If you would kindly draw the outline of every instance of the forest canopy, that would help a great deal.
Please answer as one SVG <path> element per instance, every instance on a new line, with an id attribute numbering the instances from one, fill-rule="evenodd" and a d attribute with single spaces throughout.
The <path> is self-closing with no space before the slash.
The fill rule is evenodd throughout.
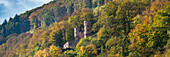
<path id="1" fill-rule="evenodd" d="M 54 0 L 47 4 L 45 4 L 40 7 L 31 10 L 19 15 L 17 13 L 14 18 L 10 18 L 8 22 L 5 19 L 2 25 L 0 25 L 0 56 L 5 57 L 151 57 L 170 57 L 170 26 L 169 28 L 170 22 L 170 1 L 166 0 Z M 83 29 L 84 25 L 84 21 L 91 21 L 90 29 L 91 36 L 86 38 L 82 38 L 76 45 L 76 47 L 64 49 L 63 46 L 66 42 L 70 42 L 75 40 L 74 33 L 74 28 L 78 28 Z"/>

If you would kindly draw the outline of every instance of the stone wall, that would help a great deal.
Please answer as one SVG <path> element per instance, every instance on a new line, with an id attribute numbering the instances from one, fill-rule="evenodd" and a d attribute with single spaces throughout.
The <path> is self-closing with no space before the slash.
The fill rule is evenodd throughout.
<path id="1" fill-rule="evenodd" d="M 67 48 L 76 47 L 77 43 L 83 38 L 85 37 L 89 37 L 90 35 L 90 28 L 91 22 L 89 21 L 84 21 L 84 31 L 82 31 L 78 28 L 74 28 L 74 35 L 75 41 L 67 42 L 65 43 L 63 48 L 66 49 Z"/>
<path id="2" fill-rule="evenodd" d="M 90 35 L 90 21 L 84 21 L 84 37 L 89 37 Z"/>

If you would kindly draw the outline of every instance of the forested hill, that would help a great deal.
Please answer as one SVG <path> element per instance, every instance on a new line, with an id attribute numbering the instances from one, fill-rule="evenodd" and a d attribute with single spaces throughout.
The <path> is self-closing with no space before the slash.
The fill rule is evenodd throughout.
<path id="1" fill-rule="evenodd" d="M 57 57 L 147 57 L 151 56 L 160 57 L 170 57 L 170 26 L 169 28 L 170 22 L 170 1 L 166 0 L 110 0 L 55 0 L 36 8 L 19 15 L 16 14 L 14 18 L 10 18 L 8 22 L 5 19 L 2 25 L 0 25 L 0 57 Z M 83 21 L 86 20 L 91 21 L 91 28 L 90 33 L 96 37 L 90 37 L 81 39 L 75 48 L 71 48 L 65 49 L 62 48 L 66 42 L 75 40 L 74 37 L 74 28 L 78 27 L 83 30 Z"/>
<path id="2" fill-rule="evenodd" d="M 76 11 L 83 8 L 90 8 L 94 7 L 93 8 L 97 7 L 97 4 L 95 3 L 99 3 L 99 5 L 103 5 L 104 4 L 104 0 L 98 1 L 93 1 L 92 3 L 92 0 L 54 0 L 47 4 L 45 4 L 42 6 L 31 10 L 19 15 L 16 14 L 14 18 L 10 18 L 8 22 L 6 21 L 8 20 L 4 20 L 3 24 L 1 25 L 0 26 L 0 39 L 6 40 L 4 39 L 9 35 L 14 34 L 18 34 L 18 35 L 24 32 L 33 32 L 34 30 L 35 29 L 39 27 L 44 28 L 49 26 L 49 25 L 54 23 L 55 22 L 59 22 L 63 20 L 68 20 L 68 19 L 74 11 Z M 4 42 L 3 40 L 2 43 Z M 108 2 L 107 0 L 106 2 Z"/>

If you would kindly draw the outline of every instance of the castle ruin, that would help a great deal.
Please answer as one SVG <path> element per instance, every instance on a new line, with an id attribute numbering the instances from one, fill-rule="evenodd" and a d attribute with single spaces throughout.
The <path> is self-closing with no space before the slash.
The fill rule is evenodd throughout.
<path id="1" fill-rule="evenodd" d="M 90 24 L 91 26 L 90 21 L 84 21 L 84 37 L 89 37 L 90 35 Z"/>
<path id="2" fill-rule="evenodd" d="M 91 22 L 89 21 L 84 21 L 84 30 L 82 30 L 79 28 L 74 28 L 74 36 L 75 40 L 73 41 L 66 42 L 63 47 L 64 49 L 68 48 L 72 48 L 76 47 L 77 43 L 83 38 L 88 38 L 90 35 L 90 28 Z"/>

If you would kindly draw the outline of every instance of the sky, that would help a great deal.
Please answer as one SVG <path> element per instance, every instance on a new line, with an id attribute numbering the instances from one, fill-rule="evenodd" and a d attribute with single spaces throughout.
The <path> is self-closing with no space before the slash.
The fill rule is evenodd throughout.
<path id="1" fill-rule="evenodd" d="M 27 11 L 28 10 L 30 10 L 34 8 L 38 7 L 51 1 L 53 0 L 0 0 L 0 24 L 2 24 L 6 18 L 7 21 L 11 16 L 12 18 L 17 14 L 19 15 Z"/>

